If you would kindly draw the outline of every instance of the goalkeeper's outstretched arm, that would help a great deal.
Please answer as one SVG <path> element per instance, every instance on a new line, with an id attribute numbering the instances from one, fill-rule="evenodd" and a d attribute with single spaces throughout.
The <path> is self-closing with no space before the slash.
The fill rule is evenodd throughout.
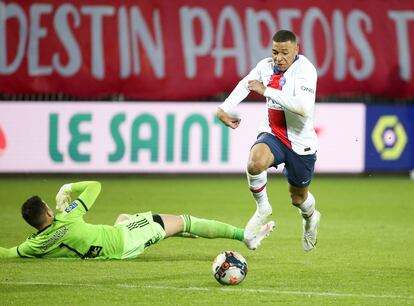
<path id="1" fill-rule="evenodd" d="M 81 182 L 71 183 L 63 185 L 56 196 L 56 207 L 59 211 L 63 211 L 71 202 L 73 198 L 73 200 L 78 200 L 84 205 L 86 210 L 89 210 L 94 203 L 99 194 L 101 190 L 101 186 L 100 182 L 94 181 L 83 181 Z"/>
<path id="2" fill-rule="evenodd" d="M 0 247 L 0 258 L 18 258 L 19 256 L 17 251 L 17 247 L 7 248 Z"/>

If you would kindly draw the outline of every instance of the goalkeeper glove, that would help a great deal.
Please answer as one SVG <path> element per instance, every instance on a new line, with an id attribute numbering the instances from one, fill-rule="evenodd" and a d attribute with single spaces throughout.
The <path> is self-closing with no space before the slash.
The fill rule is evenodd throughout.
<path id="1" fill-rule="evenodd" d="M 71 202 L 71 197 L 70 195 L 72 191 L 72 184 L 66 184 L 61 187 L 56 196 L 56 209 L 59 211 L 63 212 L 65 209 Z"/>

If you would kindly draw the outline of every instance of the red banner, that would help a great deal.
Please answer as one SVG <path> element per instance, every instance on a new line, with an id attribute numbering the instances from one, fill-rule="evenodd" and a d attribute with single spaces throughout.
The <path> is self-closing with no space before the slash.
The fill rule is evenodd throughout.
<path id="1" fill-rule="evenodd" d="M 414 0 L 401 1 L 397 0 L 333 1 L 249 1 L 245 0 L 213 1 L 156 1 L 152 0 L 96 1 L 89 0 L 63 1 L 44 0 L 36 3 L 29 1 L 0 1 L 0 93 L 60 93 L 82 97 L 96 97 L 117 94 L 140 100 L 186 100 L 213 97 L 232 90 L 237 83 L 260 59 L 270 56 L 271 37 L 278 29 L 291 29 L 298 35 L 301 53 L 307 56 L 317 68 L 319 76 L 317 96 L 373 95 L 395 97 L 414 97 L 414 67 L 412 57 L 414 46 Z"/>

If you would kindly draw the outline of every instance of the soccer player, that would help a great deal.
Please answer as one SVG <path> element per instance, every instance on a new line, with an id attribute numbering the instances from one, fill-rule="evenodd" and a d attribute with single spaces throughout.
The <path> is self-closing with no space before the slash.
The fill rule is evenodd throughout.
<path id="1" fill-rule="evenodd" d="M 272 212 L 272 207 L 269 203 L 266 189 L 267 179 L 267 168 L 276 167 L 281 163 L 285 164 L 283 173 L 287 176 L 291 201 L 294 206 L 298 208 L 303 220 L 303 235 L 302 244 L 305 251 L 313 250 L 317 242 L 317 229 L 321 215 L 315 208 L 315 198 L 308 190 L 313 176 L 317 147 L 317 139 L 313 124 L 317 75 L 315 67 L 305 56 L 298 54 L 299 50 L 295 34 L 291 31 L 281 30 L 273 35 L 272 46 L 272 57 L 262 59 L 251 72 L 241 80 L 224 102 L 218 107 L 217 116 L 227 126 L 234 129 L 239 126 L 241 119 L 230 115 L 229 112 L 253 91 L 265 97 L 268 105 L 264 110 L 262 123 L 259 129 L 257 139 L 251 149 L 247 165 L 247 178 L 250 189 L 256 202 L 256 211 L 247 224 L 245 230 L 245 237 L 247 241 L 256 237 L 265 221 Z"/>
<path id="2" fill-rule="evenodd" d="M 88 224 L 83 219 L 83 215 L 90 210 L 101 190 L 101 184 L 92 180 L 62 185 L 56 197 L 56 207 L 60 212 L 55 215 L 46 203 L 39 196 L 33 196 L 22 205 L 22 215 L 25 220 L 38 231 L 18 246 L 7 249 L 0 247 L 0 258 L 33 257 L 56 258 L 75 258 L 122 259 L 135 258 L 152 245 L 166 238 L 173 236 L 235 239 L 240 241 L 244 241 L 249 249 L 256 249 L 262 240 L 270 234 L 274 227 L 274 223 L 270 222 L 262 227 L 256 240 L 245 241 L 244 230 L 222 222 L 198 218 L 188 215 L 154 215 L 150 212 L 140 213 L 132 215 L 124 214 L 119 215 L 114 226 Z M 75 201 L 71 201 L 71 197 L 77 197 Z"/>

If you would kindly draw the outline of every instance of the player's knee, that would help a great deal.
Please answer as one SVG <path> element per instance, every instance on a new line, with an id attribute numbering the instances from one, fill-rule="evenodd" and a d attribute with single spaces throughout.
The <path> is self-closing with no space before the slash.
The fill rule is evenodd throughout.
<path id="1" fill-rule="evenodd" d="M 298 194 L 294 194 L 292 193 L 290 194 L 291 200 L 292 205 L 297 206 L 301 205 L 305 200 L 304 195 Z"/>
<path id="2" fill-rule="evenodd" d="M 162 220 L 164 225 L 164 229 L 166 233 L 166 238 L 182 232 L 185 231 L 184 218 L 185 218 L 184 214 L 183 216 L 172 215 L 160 214 L 160 216 Z M 190 218 L 190 216 L 187 217 Z"/>
<path id="3" fill-rule="evenodd" d="M 115 224 L 116 224 L 120 223 L 129 219 L 129 217 L 128 216 L 124 214 L 120 214 L 117 218 L 115 222 Z"/>
<path id="4" fill-rule="evenodd" d="M 252 175 L 257 175 L 267 169 L 266 164 L 266 163 L 261 160 L 252 159 L 248 161 L 247 168 L 248 173 Z"/>

